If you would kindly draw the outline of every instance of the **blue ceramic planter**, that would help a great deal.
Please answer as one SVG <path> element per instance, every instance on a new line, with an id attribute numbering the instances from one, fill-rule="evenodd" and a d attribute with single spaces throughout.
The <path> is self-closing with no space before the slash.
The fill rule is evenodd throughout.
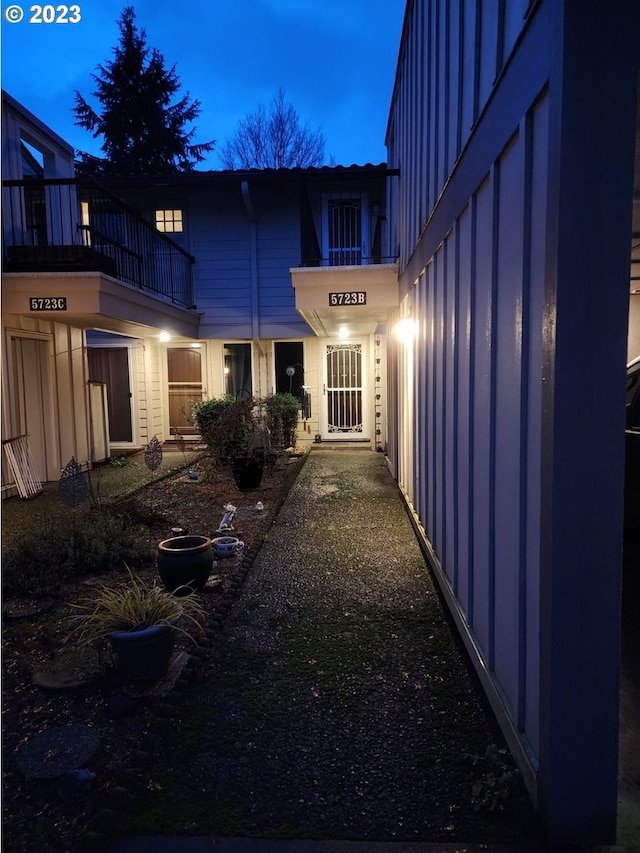
<path id="1" fill-rule="evenodd" d="M 175 628 L 168 624 L 164 624 L 135 631 L 123 632 L 113 632 L 108 635 L 113 648 L 118 657 L 120 673 L 126 678 L 133 681 L 154 681 L 165 675 L 169 667 L 175 643 Z"/>

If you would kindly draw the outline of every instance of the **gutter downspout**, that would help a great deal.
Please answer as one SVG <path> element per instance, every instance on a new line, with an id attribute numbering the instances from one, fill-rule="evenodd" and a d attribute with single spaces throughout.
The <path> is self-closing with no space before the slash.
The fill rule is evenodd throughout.
<path id="1" fill-rule="evenodd" d="M 251 267 L 251 318 L 252 338 L 254 342 L 259 342 L 260 336 L 260 330 L 258 308 L 258 269 L 257 246 L 257 223 L 249 191 L 249 186 L 247 181 L 243 180 L 241 183 L 241 191 L 250 224 L 250 245 Z"/>

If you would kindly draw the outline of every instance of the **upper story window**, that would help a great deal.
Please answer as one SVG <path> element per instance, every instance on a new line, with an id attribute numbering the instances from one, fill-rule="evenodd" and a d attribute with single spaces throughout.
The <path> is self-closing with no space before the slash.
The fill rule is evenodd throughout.
<path id="1" fill-rule="evenodd" d="M 323 263 L 332 266 L 355 265 L 371 263 L 369 244 L 369 213 L 366 193 L 343 192 L 326 194 L 323 200 Z"/>
<path id="2" fill-rule="evenodd" d="M 180 209 L 156 209 L 155 214 L 155 223 L 158 230 L 164 233 L 181 233 L 183 230 L 183 211 Z"/>

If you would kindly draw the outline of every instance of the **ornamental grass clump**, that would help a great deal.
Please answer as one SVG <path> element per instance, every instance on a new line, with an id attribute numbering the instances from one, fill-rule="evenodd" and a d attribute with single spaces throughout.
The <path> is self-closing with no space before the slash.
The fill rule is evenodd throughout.
<path id="1" fill-rule="evenodd" d="M 110 634 L 116 632 L 133 632 L 156 626 L 166 625 L 189 636 L 188 632 L 181 622 L 191 623 L 195 628 L 201 628 L 207 612 L 194 592 L 179 594 L 185 591 L 181 589 L 173 593 L 167 591 L 155 580 L 148 582 L 136 575 L 127 567 L 129 574 L 129 581 L 113 586 L 103 586 L 98 591 L 97 597 L 71 606 L 80 612 L 69 618 L 71 635 L 79 645 L 85 645 L 105 639 Z"/>

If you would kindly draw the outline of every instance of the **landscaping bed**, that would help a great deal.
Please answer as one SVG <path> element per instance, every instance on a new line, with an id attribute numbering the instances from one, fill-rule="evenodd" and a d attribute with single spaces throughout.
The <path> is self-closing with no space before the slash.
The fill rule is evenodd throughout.
<path id="1" fill-rule="evenodd" d="M 188 465 L 197 472 L 197 479 L 189 478 L 186 468 L 163 475 L 146 472 L 140 459 L 127 465 L 138 467 L 128 492 L 119 498 L 105 482 L 115 474 L 110 470 L 96 499 L 100 473 L 93 472 L 92 497 L 74 510 L 50 492 L 30 501 L 9 501 L 3 517 L 3 555 L 7 554 L 6 583 L 3 575 L 3 827 L 6 850 L 47 852 L 101 848 L 117 814 L 145 783 L 145 765 L 171 729 L 175 710 L 193 682 L 205 680 L 210 647 L 274 515 L 301 464 L 302 457 L 282 454 L 266 468 L 261 486 L 254 491 L 239 492 L 227 467 L 215 465 L 202 453 Z M 228 502 L 236 507 L 233 532 L 246 546 L 239 555 L 215 560 L 210 580 L 200 595 L 208 616 L 192 633 L 194 642 L 180 635 L 169 674 L 158 682 L 140 688 L 121 679 L 110 651 L 81 653 L 69 638 L 69 621 L 75 603 L 89 600 L 99 585 L 119 583 L 127 577 L 125 561 L 116 559 L 125 545 L 130 568 L 143 579 L 156 576 L 155 547 L 177 527 L 194 534 L 215 537 Z M 10 550 L 26 540 L 28 545 L 22 564 Z M 89 741 L 86 751 L 76 751 L 86 735 Z M 123 464 L 123 482 L 132 477 Z M 107 552 L 109 543 L 113 546 L 114 562 Z"/>

